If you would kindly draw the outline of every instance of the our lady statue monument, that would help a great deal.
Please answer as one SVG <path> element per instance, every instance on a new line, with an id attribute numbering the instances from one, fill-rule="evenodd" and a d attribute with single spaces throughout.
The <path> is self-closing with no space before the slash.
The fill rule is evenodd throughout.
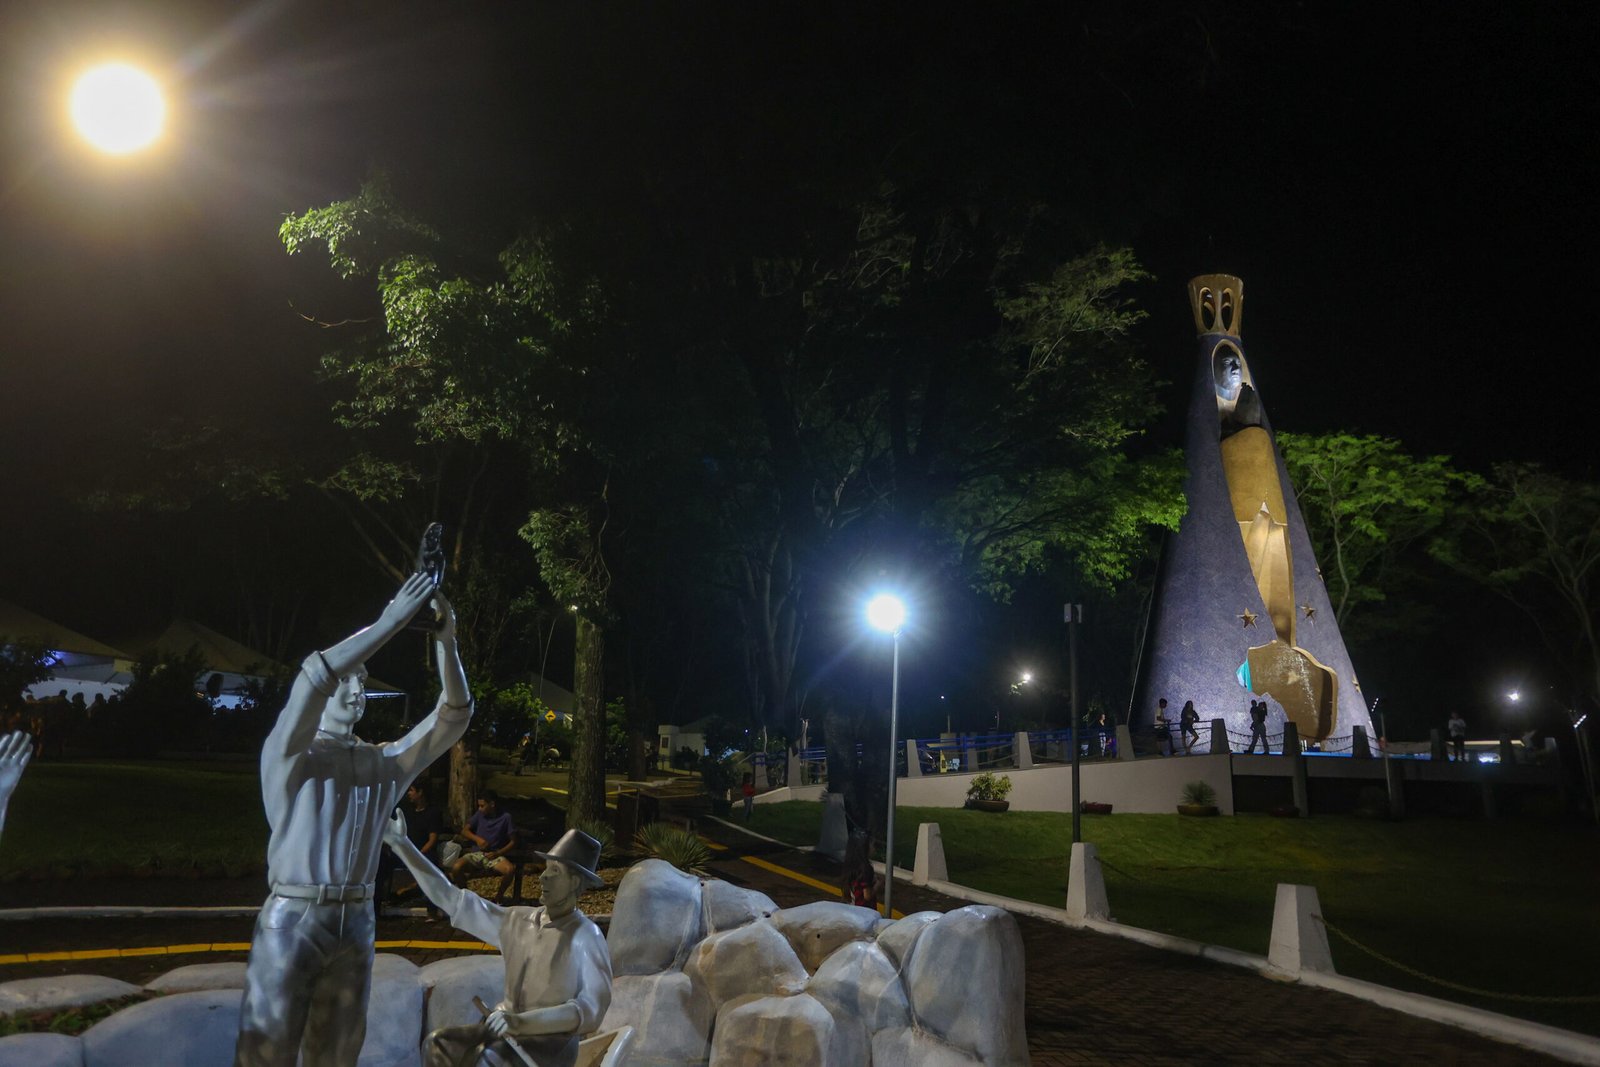
<path id="1" fill-rule="evenodd" d="M 1301 739 L 1314 742 L 1351 735 L 1356 725 L 1371 735 L 1370 713 L 1357 681 L 1241 339 L 1243 284 L 1239 278 L 1221 274 L 1195 277 L 1188 286 L 1198 339 L 1193 388 L 1187 414 L 1187 513 L 1163 550 L 1132 725 L 1149 727 L 1157 700 L 1165 697 L 1174 707 L 1193 699 L 1203 721 L 1221 718 L 1232 735 L 1250 735 L 1249 702 L 1264 697 L 1269 707 L 1269 732 L 1279 733 L 1285 720 L 1295 723 Z M 1202 730 L 1202 749 L 1210 740 Z"/>

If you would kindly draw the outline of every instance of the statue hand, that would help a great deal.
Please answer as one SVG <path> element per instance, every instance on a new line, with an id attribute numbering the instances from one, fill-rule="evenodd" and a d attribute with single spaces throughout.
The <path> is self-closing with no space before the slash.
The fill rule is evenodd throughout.
<path id="1" fill-rule="evenodd" d="M 25 732 L 19 731 L 6 735 L 0 735 L 0 798 L 6 797 L 16 786 L 24 769 L 32 756 L 32 747 L 31 740 Z"/>
<path id="2" fill-rule="evenodd" d="M 506 1036 L 511 1032 L 512 1027 L 506 1011 L 501 1008 L 497 1008 L 485 1018 L 485 1025 L 492 1035 L 498 1038 Z"/>
<path id="3" fill-rule="evenodd" d="M 383 841 L 392 848 L 400 841 L 406 839 L 407 825 L 404 813 L 397 809 L 385 825 L 383 833 Z"/>
<path id="4" fill-rule="evenodd" d="M 434 593 L 431 581 L 425 574 L 413 573 L 403 584 L 395 596 L 385 608 L 383 614 L 383 620 L 397 629 L 409 622 Z"/>
<path id="5" fill-rule="evenodd" d="M 435 630 L 435 637 L 442 643 L 448 643 L 454 640 L 456 629 L 456 617 L 453 607 L 448 600 L 442 593 L 435 589 L 432 594 L 432 600 L 433 606 L 440 621 Z"/>

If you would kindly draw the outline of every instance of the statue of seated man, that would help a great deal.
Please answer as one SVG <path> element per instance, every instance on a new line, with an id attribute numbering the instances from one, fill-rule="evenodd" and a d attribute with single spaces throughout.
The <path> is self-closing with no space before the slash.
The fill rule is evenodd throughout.
<path id="1" fill-rule="evenodd" d="M 384 840 L 407 867 L 430 902 L 447 913 L 455 927 L 501 949 L 507 970 L 504 997 L 482 1023 L 442 1028 L 428 1035 L 423 1052 L 426 1067 L 525 1067 L 570 1067 L 576 1061 L 580 1036 L 596 1030 L 610 1005 L 612 972 L 607 944 L 599 928 L 575 906 L 581 889 L 605 884 L 595 872 L 601 849 L 599 842 L 578 830 L 569 830 L 548 853 L 535 853 L 546 861 L 540 878 L 542 906 L 504 908 L 455 885 L 408 841 L 403 815 L 397 814 L 384 833 Z"/>

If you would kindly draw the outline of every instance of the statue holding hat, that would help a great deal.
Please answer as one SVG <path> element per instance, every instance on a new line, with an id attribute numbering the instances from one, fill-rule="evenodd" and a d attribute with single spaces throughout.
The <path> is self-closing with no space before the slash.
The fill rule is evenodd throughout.
<path id="1" fill-rule="evenodd" d="M 598 1028 L 611 1003 L 612 970 L 607 943 L 597 925 L 575 907 L 582 890 L 605 884 L 595 871 L 601 852 L 600 842 L 578 830 L 570 830 L 546 853 L 537 853 L 546 863 L 540 878 L 542 904 L 530 907 L 502 907 L 454 884 L 407 839 L 403 815 L 397 815 L 385 832 L 384 841 L 406 865 L 429 900 L 447 913 L 453 926 L 501 949 L 507 967 L 504 998 L 479 1024 L 440 1028 L 426 1037 L 423 1060 L 429 1067 L 534 1064 L 538 1067 L 569 1067 L 576 1061 L 580 1036 Z"/>

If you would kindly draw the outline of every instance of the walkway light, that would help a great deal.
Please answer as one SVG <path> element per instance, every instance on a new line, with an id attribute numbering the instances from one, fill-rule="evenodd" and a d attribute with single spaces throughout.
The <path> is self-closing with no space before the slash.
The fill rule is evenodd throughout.
<path id="1" fill-rule="evenodd" d="M 896 762 L 900 643 L 901 632 L 907 616 L 905 605 L 900 598 L 888 593 L 880 593 L 869 600 L 866 606 L 866 619 L 873 628 L 893 636 L 893 664 L 889 734 L 888 804 L 886 822 L 884 908 L 885 917 L 892 918 L 892 897 L 894 862 L 894 819 L 896 806 L 897 773 Z"/>

